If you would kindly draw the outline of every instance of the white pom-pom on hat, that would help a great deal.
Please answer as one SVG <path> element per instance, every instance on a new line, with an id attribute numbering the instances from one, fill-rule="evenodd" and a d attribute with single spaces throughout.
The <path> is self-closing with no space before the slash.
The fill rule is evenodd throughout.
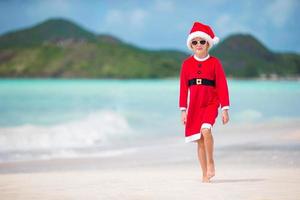
<path id="1" fill-rule="evenodd" d="M 219 37 L 216 37 L 216 35 L 213 39 L 213 43 L 216 44 L 220 41 Z"/>

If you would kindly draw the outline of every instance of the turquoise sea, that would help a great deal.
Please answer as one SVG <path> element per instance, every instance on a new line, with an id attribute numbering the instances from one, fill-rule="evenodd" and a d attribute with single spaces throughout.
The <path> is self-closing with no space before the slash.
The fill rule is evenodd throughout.
<path id="1" fill-rule="evenodd" d="M 162 80 L 94 80 L 76 79 L 72 80 L 58 79 L 0 79 L 0 161 L 55 157 L 57 155 L 71 156 L 67 152 L 76 149 L 82 150 L 108 148 L 112 145 L 140 140 L 147 140 L 147 138 L 181 136 L 184 142 L 183 128 L 180 122 L 180 114 L 178 106 L 178 79 Z M 300 94 L 300 82 L 294 81 L 271 81 L 249 80 L 228 80 L 231 105 L 230 110 L 230 124 L 248 124 L 270 122 L 274 121 L 300 119 L 300 108 L 299 104 Z M 72 157 L 76 156 L 76 151 L 72 151 Z"/>

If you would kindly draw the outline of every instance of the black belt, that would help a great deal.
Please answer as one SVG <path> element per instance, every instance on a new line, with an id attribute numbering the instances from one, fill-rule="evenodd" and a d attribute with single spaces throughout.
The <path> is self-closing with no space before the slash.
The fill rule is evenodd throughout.
<path id="1" fill-rule="evenodd" d="M 190 79 L 188 82 L 188 86 L 195 85 L 202 85 L 215 86 L 215 81 L 213 80 L 205 79 L 197 78 L 193 78 L 195 79 Z"/>

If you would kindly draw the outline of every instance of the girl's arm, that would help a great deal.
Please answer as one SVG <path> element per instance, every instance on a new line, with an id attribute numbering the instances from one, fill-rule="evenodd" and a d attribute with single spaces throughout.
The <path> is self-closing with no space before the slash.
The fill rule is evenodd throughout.
<path id="1" fill-rule="evenodd" d="M 218 61 L 215 69 L 216 77 L 216 87 L 217 91 L 221 106 L 222 112 L 222 120 L 223 124 L 226 124 L 229 120 L 228 110 L 229 108 L 229 98 L 228 87 L 226 77 L 224 71 L 222 67 L 222 64 Z"/>
<path id="2" fill-rule="evenodd" d="M 179 105 L 181 111 L 186 110 L 187 106 L 188 89 L 188 80 L 186 70 L 184 63 L 183 62 L 180 74 L 180 86 L 179 90 L 180 88 L 179 101 Z"/>
<path id="3" fill-rule="evenodd" d="M 221 106 L 221 109 L 224 110 L 226 109 L 227 111 L 229 108 L 229 98 L 228 87 L 226 77 L 223 69 L 222 66 L 221 62 L 218 61 L 216 64 L 215 70 L 216 80 L 216 88 L 218 95 Z"/>

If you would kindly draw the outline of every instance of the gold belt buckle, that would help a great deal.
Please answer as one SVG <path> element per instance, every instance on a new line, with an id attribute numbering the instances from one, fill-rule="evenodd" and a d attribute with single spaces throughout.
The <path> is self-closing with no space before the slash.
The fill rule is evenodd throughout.
<path id="1" fill-rule="evenodd" d="M 202 79 L 196 79 L 196 83 L 197 85 L 201 85 L 202 83 Z"/>

